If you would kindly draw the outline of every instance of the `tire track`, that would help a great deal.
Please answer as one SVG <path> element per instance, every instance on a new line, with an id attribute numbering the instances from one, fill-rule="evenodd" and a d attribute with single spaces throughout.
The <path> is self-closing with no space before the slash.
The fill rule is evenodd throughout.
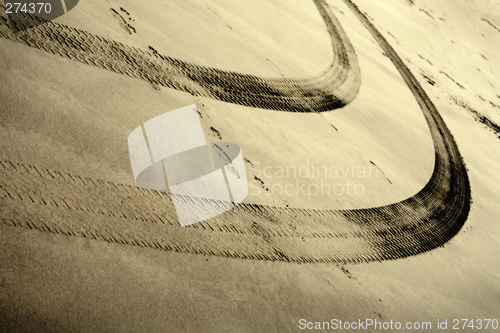
<path id="1" fill-rule="evenodd" d="M 318 77 L 292 78 L 268 78 L 201 66 L 159 54 L 152 46 L 145 50 L 132 47 L 80 30 L 30 15 L 21 13 L 15 23 L 0 16 L 0 37 L 24 44 L 34 48 L 100 68 L 148 82 L 152 84 L 175 89 L 192 94 L 247 106 L 275 110 L 303 112 L 317 112 L 326 111 L 341 107 L 350 102 L 356 95 L 360 85 L 360 74 L 355 52 L 340 24 L 323 0 L 314 0 L 331 37 L 333 56 L 330 66 Z M 22 22 L 28 26 L 33 20 L 42 25 L 26 30 Z M 12 33 L 13 24 L 21 32 Z M 4 11 L 5 7 L 0 4 L 0 10 Z"/>
<path id="2" fill-rule="evenodd" d="M 466 169 L 454 139 L 437 110 L 416 79 L 390 45 L 353 2 L 344 0 L 374 37 L 397 68 L 415 97 L 429 126 L 435 149 L 435 166 L 430 180 L 421 191 L 406 200 L 386 206 L 353 210 L 322 210 L 298 209 L 242 204 L 227 212 L 209 220 L 183 228 L 178 227 L 173 201 L 169 193 L 87 178 L 7 161 L 0 161 L 0 195 L 1 219 L 4 224 L 50 232 L 172 251 L 214 255 L 238 258 L 296 262 L 361 262 L 400 258 L 421 253 L 442 245 L 455 235 L 466 221 L 470 208 L 470 187 Z M 290 96 L 289 104 L 277 102 L 278 95 L 262 89 L 258 83 L 254 88 L 256 101 L 270 108 L 297 111 L 321 110 L 318 103 L 312 105 L 313 98 L 301 100 L 299 95 Z M 104 41 L 113 51 L 106 49 L 93 53 L 112 64 L 119 48 L 112 42 Z M 132 67 L 138 69 L 150 68 L 145 77 L 153 78 L 162 77 L 165 67 L 149 67 Z M 360 68 L 350 63 L 336 74 L 347 77 Z M 234 73 L 215 72 L 212 77 L 230 83 Z M 85 45 L 101 47 L 98 36 L 89 36 Z M 333 15 L 323 2 L 315 1 L 322 14 Z M 242 94 L 231 91 L 231 102 L 240 104 Z M 332 34 L 332 45 L 342 45 L 343 37 Z M 202 79 L 198 93 L 209 90 Z M 351 89 L 351 94 L 357 92 L 357 86 L 343 84 Z M 137 50 L 129 48 L 126 54 L 131 57 Z M 57 39 L 57 33 L 52 31 L 48 38 Z M 21 42 L 31 43 L 31 39 L 19 37 Z M 191 202 L 194 209 L 204 201 Z M 151 55 L 137 61 L 152 60 Z M 255 82 L 265 82 L 252 76 Z M 324 102 L 323 106 L 337 104 Z M 174 79 L 183 81 L 178 74 Z"/>

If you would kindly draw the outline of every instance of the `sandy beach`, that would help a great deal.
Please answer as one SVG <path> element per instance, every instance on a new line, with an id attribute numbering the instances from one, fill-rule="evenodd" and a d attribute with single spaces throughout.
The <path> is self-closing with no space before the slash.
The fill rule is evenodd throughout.
<path id="1" fill-rule="evenodd" d="M 423 0 L 353 1 L 359 12 L 347 1 L 192 1 L 136 3 L 109 1 L 81 2 L 67 14 L 24 32 L 12 33 L 6 14 L 0 24 L 0 262 L 0 332 L 282 332 L 334 330 L 332 323 L 357 323 L 377 320 L 382 327 L 360 327 L 359 331 L 400 331 L 383 325 L 390 322 L 434 332 L 444 323 L 470 332 L 461 319 L 473 320 L 474 330 L 493 332 L 500 319 L 500 171 L 500 107 L 498 47 L 500 43 L 500 4 L 493 1 L 431 1 Z M 242 204 L 226 214 L 185 228 L 179 226 L 169 192 L 139 191 L 132 175 L 126 138 L 134 128 L 160 114 L 195 103 L 207 142 L 234 142 L 242 149 L 250 192 Z M 325 183 L 343 193 L 321 193 Z M 293 173 L 301 168 L 307 175 Z"/>

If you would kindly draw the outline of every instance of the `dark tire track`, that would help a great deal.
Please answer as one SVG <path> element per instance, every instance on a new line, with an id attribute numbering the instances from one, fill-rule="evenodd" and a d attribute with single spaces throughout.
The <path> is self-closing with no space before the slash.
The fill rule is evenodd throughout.
<path id="1" fill-rule="evenodd" d="M 230 211 L 209 220 L 183 228 L 178 226 L 171 196 L 165 192 L 150 190 L 72 175 L 7 161 L 0 161 L 0 193 L 1 219 L 4 224 L 69 235 L 167 250 L 238 258 L 296 262 L 361 262 L 400 258 L 421 253 L 442 245 L 456 235 L 467 219 L 471 203 L 470 187 L 466 169 L 454 139 L 437 110 L 416 79 L 390 45 L 359 9 L 349 0 L 344 0 L 371 33 L 400 72 L 421 108 L 431 132 L 435 149 L 435 167 L 430 180 L 421 191 L 406 200 L 386 206 L 354 210 L 318 210 L 283 208 L 258 205 L 240 205 Z M 297 111 L 298 104 L 311 106 L 310 100 L 300 102 L 297 94 L 296 100 L 283 109 L 280 103 L 265 105 L 270 108 Z M 101 49 L 100 57 L 115 57 L 117 52 L 107 53 Z M 334 45 L 344 43 L 341 37 L 332 35 Z M 230 82 L 231 74 L 220 74 L 220 80 Z M 317 1 L 318 8 L 326 8 L 325 4 Z M 94 36 L 87 39 L 93 42 L 101 38 Z M 261 95 L 267 98 L 275 96 L 266 92 Z M 203 202 L 193 202 L 193 210 Z M 357 87 L 351 87 L 351 94 L 357 92 Z M 159 74 L 165 69 L 155 66 Z M 239 103 L 235 94 L 233 103 Z M 358 67 L 350 64 L 355 72 Z M 256 97 L 257 103 L 264 101 Z M 207 91 L 205 86 L 199 91 Z M 254 90 L 257 97 L 259 90 Z"/>
<path id="2" fill-rule="evenodd" d="M 323 0 L 314 0 L 331 37 L 333 56 L 331 65 L 318 77 L 292 78 L 267 78 L 201 66 L 159 54 L 152 46 L 145 50 L 132 47 L 80 30 L 50 21 L 46 21 L 37 27 L 13 34 L 10 26 L 17 23 L 8 21 L 0 16 L 0 37 L 21 43 L 34 48 L 77 61 L 148 82 L 152 84 L 180 90 L 196 96 L 208 97 L 226 102 L 267 109 L 302 112 L 318 112 L 331 110 L 345 105 L 355 98 L 360 86 L 360 74 L 355 52 L 340 24 Z M 27 14 L 20 14 L 17 24 L 22 25 L 23 19 L 26 23 L 36 21 L 41 23 L 43 19 Z M 0 4 L 0 11 L 6 8 Z M 23 25 L 16 28 L 24 30 Z"/>

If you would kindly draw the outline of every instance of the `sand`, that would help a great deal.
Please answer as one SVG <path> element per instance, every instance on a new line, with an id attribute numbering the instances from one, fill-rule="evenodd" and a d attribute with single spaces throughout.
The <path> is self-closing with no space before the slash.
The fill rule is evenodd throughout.
<path id="1" fill-rule="evenodd" d="M 495 25 L 495 15 L 486 9 L 489 4 L 460 5 L 397 1 L 382 4 L 356 1 L 419 78 L 453 134 L 468 168 L 474 202 L 469 218 L 459 234 L 443 247 L 421 255 L 394 261 L 356 265 L 310 264 L 303 265 L 167 252 L 2 226 L 2 319 L 8 330 L 77 331 L 298 331 L 300 318 L 315 321 L 372 319 L 402 321 L 432 321 L 459 318 L 498 318 L 499 287 L 498 226 L 494 223 L 499 213 L 498 139 L 462 107 L 450 99 L 453 95 L 498 123 L 500 99 L 495 95 L 497 64 L 492 60 L 498 33 L 484 18 Z M 160 113 L 196 102 L 208 140 L 237 142 L 248 160 L 270 165 L 302 165 L 312 160 L 317 165 L 368 165 L 372 160 L 386 176 L 362 180 L 368 191 L 361 197 L 316 197 L 312 200 L 299 196 L 249 196 L 246 202 L 281 206 L 343 209 L 373 207 L 405 199 L 421 189 L 432 173 L 434 154 L 427 126 L 416 103 L 401 77 L 363 26 L 343 3 L 329 2 L 357 52 L 363 81 L 357 98 L 344 108 L 323 114 L 292 114 L 237 106 L 157 86 L 95 68 L 0 39 L 2 120 L 1 158 L 83 176 L 133 185 L 125 139 L 132 128 Z M 56 21 L 134 46 L 145 48 L 152 44 L 160 53 L 204 65 L 270 77 L 297 77 L 320 74 L 332 58 L 324 26 L 313 4 L 279 1 L 252 6 L 202 3 L 171 5 L 165 12 L 122 3 L 84 3 Z M 125 18 L 136 29 L 135 33 L 125 29 L 109 6 Z M 473 17 L 467 26 L 461 22 L 462 17 Z M 472 64 L 478 68 L 473 74 L 468 70 Z M 246 169 L 251 181 L 251 168 Z"/>

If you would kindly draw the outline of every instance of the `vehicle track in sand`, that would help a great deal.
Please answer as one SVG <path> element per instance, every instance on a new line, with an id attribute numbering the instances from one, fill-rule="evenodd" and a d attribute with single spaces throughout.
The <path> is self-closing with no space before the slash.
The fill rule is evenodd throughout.
<path id="1" fill-rule="evenodd" d="M 349 0 L 344 0 L 377 41 L 399 71 L 417 100 L 429 127 L 435 149 L 435 166 L 430 180 L 421 191 L 406 200 L 380 207 L 351 210 L 328 210 L 298 209 L 242 204 L 219 216 L 184 228 L 179 227 L 172 199 L 169 193 L 87 178 L 9 161 L 0 161 L 0 195 L 1 219 L 4 224 L 69 235 L 175 251 L 240 258 L 296 262 L 361 262 L 400 258 L 421 253 L 442 245 L 456 235 L 467 219 L 471 201 L 470 187 L 465 166 L 454 139 L 437 110 L 414 76 L 389 44 L 362 12 Z M 294 79 L 270 79 L 212 69 L 165 57 L 153 52 L 135 49 L 85 32 L 51 22 L 16 35 L 9 33 L 6 21 L 0 23 L 0 36 L 33 47 L 119 73 L 183 91 L 228 102 L 274 110 L 316 112 L 338 108 L 354 98 L 359 88 L 359 69 L 354 51 L 335 17 L 322 0 L 314 0 L 330 32 L 335 55 L 332 65 L 326 73 L 316 78 Z M 193 207 L 204 203 L 200 200 Z"/>
<path id="2" fill-rule="evenodd" d="M 360 73 L 354 50 L 340 24 L 329 8 L 319 0 L 314 1 L 323 18 L 332 41 L 333 58 L 329 67 L 320 76 L 299 78 L 269 78 L 205 67 L 161 55 L 151 46 L 146 50 L 132 47 L 77 29 L 50 21 L 46 21 L 40 26 L 16 33 L 12 33 L 10 24 L 20 24 L 36 21 L 40 24 L 42 19 L 27 14 L 20 14 L 16 22 L 10 22 L 0 15 L 0 37 L 21 43 L 37 49 L 134 78 L 143 80 L 156 85 L 172 88 L 195 95 L 248 106 L 274 110 L 305 112 L 318 112 L 331 110 L 345 105 L 355 98 L 360 86 Z M 20 25 L 18 30 L 25 30 Z M 4 8 L 0 3 L 0 10 Z"/>

